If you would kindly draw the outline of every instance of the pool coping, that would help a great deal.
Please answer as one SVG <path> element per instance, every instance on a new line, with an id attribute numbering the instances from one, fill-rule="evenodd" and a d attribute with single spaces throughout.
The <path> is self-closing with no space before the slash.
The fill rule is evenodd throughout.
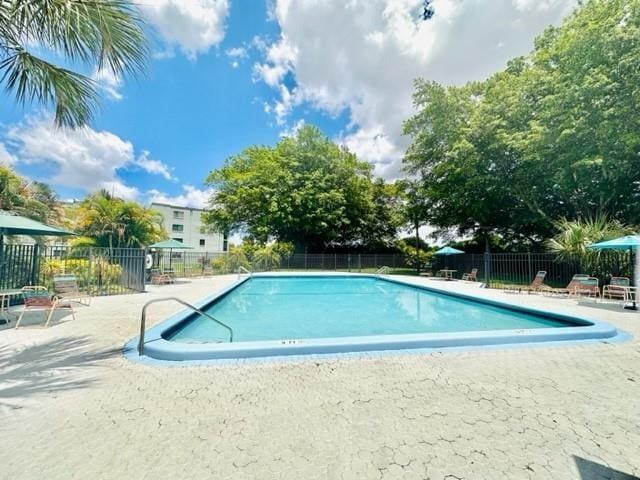
<path id="1" fill-rule="evenodd" d="M 195 308 L 201 308 L 222 297 L 253 277 L 324 277 L 375 278 L 402 285 L 514 311 L 522 312 L 582 325 L 573 327 L 531 329 L 477 331 L 407 334 L 348 337 L 281 340 L 228 343 L 184 343 L 165 340 L 162 335 L 188 319 L 193 313 L 187 309 L 182 310 L 145 332 L 145 354 L 141 358 L 135 348 L 138 337 L 131 339 L 125 346 L 125 356 L 134 361 L 144 359 L 175 363 L 274 357 L 396 351 L 401 350 L 434 350 L 468 348 L 480 348 L 513 345 L 534 345 L 602 341 L 611 342 L 626 338 L 627 334 L 607 323 L 539 308 L 527 307 L 460 292 L 453 292 L 401 280 L 384 275 L 354 273 L 326 274 L 304 274 L 287 272 L 282 274 L 266 273 L 241 278 L 214 293 L 194 303 Z"/>

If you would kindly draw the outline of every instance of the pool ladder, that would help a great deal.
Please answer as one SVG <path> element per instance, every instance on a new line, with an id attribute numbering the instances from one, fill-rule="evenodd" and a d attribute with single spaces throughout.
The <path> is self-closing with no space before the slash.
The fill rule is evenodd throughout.
<path id="1" fill-rule="evenodd" d="M 233 343 L 233 329 L 227 325 L 192 305 L 176 297 L 166 297 L 164 298 L 154 299 L 147 302 L 143 307 L 141 315 L 140 331 L 138 347 L 138 351 L 140 356 L 144 354 L 145 333 L 146 323 L 146 310 L 151 304 L 169 301 L 174 301 L 213 321 L 226 329 L 229 333 L 229 342 Z"/>
<path id="2" fill-rule="evenodd" d="M 252 276 L 252 272 L 242 266 L 241 266 L 237 269 L 238 279 L 239 279 L 243 276 L 241 275 L 246 275 L 250 277 Z"/>
<path id="3" fill-rule="evenodd" d="M 374 273 L 377 275 L 388 275 L 390 272 L 390 268 L 387 266 L 382 266 Z"/>

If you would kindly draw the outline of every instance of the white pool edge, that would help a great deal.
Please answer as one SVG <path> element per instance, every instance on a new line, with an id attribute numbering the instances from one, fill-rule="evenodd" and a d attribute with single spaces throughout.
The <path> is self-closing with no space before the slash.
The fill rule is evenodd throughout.
<path id="1" fill-rule="evenodd" d="M 266 273 L 253 275 L 259 277 L 337 276 L 379 278 L 398 284 L 520 312 L 533 314 L 584 325 L 574 327 L 531 329 L 433 333 L 287 340 L 226 343 L 216 344 L 212 343 L 194 344 L 168 341 L 163 338 L 163 333 L 173 328 L 192 314 L 189 310 L 182 310 L 145 332 L 145 343 L 144 356 L 140 357 L 135 347 L 138 337 L 131 339 L 125 346 L 125 356 L 134 361 L 168 361 L 177 363 L 272 357 L 394 351 L 399 350 L 435 350 L 461 348 L 477 348 L 513 345 L 550 344 L 595 341 L 621 341 L 629 336 L 604 322 L 559 313 L 546 309 L 526 307 L 485 298 L 480 295 L 473 295 L 448 291 L 384 276 L 365 274 L 339 274 L 311 273 L 307 274 L 289 273 L 280 274 Z M 194 304 L 198 309 L 225 295 L 251 277 L 244 277 Z"/>

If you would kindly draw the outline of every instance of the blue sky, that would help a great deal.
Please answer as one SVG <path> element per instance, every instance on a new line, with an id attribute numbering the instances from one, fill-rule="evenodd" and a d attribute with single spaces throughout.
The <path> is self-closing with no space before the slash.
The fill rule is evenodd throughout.
<path id="1" fill-rule="evenodd" d="M 412 80 L 419 76 L 452 85 L 483 78 L 502 68 L 509 58 L 530 51 L 534 37 L 550 24 L 557 24 L 574 6 L 574 0 L 434 0 L 435 16 L 427 22 L 420 20 L 420 0 L 268 0 L 148 0 L 140 6 L 152 40 L 152 52 L 145 75 L 135 79 L 118 79 L 108 72 L 87 71 L 100 84 L 103 97 L 101 110 L 88 129 L 72 132 L 53 129 L 50 114 L 38 106 L 16 107 L 6 96 L 0 116 L 0 162 L 10 164 L 23 175 L 52 183 L 62 199 L 79 198 L 99 188 L 108 188 L 122 196 L 145 202 L 158 200 L 203 207 L 210 192 L 202 184 L 208 172 L 250 144 L 272 144 L 305 122 L 318 125 L 331 139 L 344 144 L 375 166 L 375 173 L 389 179 L 402 176 L 401 159 L 409 140 L 401 134 L 401 122 L 411 114 Z"/>

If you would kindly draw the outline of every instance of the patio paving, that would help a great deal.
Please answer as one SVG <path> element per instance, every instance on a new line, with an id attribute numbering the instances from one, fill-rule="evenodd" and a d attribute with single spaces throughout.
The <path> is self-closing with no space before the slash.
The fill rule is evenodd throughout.
<path id="1" fill-rule="evenodd" d="M 415 278 L 411 280 L 526 305 L 548 307 L 608 322 L 634 335 L 627 342 L 400 354 L 313 357 L 305 360 L 238 361 L 202 366 L 159 367 L 130 362 L 121 355 L 123 343 L 137 333 L 141 307 L 149 299 L 173 295 L 192 302 L 236 279 L 231 275 L 150 288 L 149 293 L 95 298 L 90 307 L 77 307 L 75 322 L 66 315 L 47 330 L 25 323 L 25 329 L 0 329 L 0 479 L 189 479 L 193 478 L 276 479 L 632 479 L 640 474 L 640 315 L 617 307 L 541 296 L 481 290 L 472 285 Z M 154 324 L 180 308 L 170 303 L 152 306 L 149 323 Z"/>

